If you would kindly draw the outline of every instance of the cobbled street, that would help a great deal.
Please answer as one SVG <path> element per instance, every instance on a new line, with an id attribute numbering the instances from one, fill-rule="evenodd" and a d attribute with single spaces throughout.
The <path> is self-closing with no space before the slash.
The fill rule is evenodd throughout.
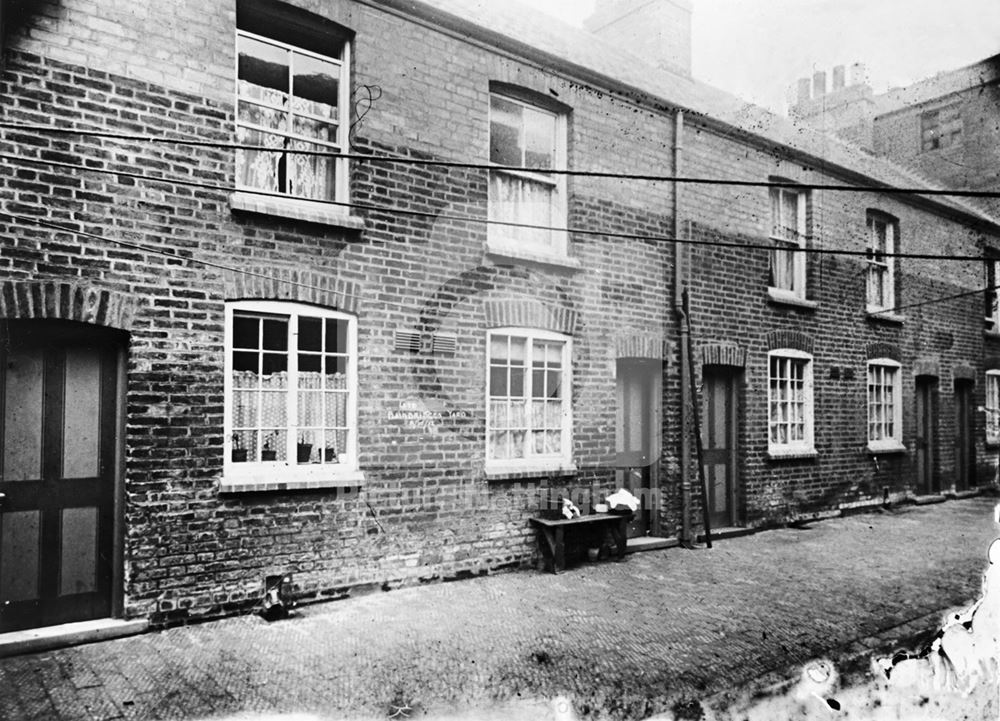
<path id="1" fill-rule="evenodd" d="M 0 715 L 5 719 L 185 719 L 287 713 L 312 718 L 413 718 L 451 714 L 456 718 L 557 718 L 551 699 L 563 694 L 579 718 L 637 719 L 668 711 L 681 718 L 694 700 L 792 675 L 807 660 L 824 655 L 837 662 L 892 650 L 934 630 L 942 611 L 978 598 L 988 545 L 1000 530 L 994 521 L 995 497 L 979 497 L 929 506 L 905 506 L 720 541 L 711 549 L 671 549 L 630 555 L 626 561 L 576 565 L 560 576 L 530 570 L 390 592 L 298 608 L 291 619 L 270 623 L 256 616 L 244 616 L 111 641 L 0 660 Z"/>

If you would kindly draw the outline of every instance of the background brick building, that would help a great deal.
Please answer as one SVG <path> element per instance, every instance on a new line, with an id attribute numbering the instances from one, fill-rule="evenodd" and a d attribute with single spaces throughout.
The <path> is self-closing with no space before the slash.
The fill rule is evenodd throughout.
<path id="1" fill-rule="evenodd" d="M 6 29 L 0 109 L 0 151 L 7 174 L 0 190 L 0 309 L 6 341 L 1 581 L 5 629 L 90 617 L 147 617 L 157 622 L 224 613 L 258 601 L 266 578 L 292 573 L 299 596 L 334 599 L 359 586 L 394 587 L 529 563 L 536 548 L 527 520 L 552 495 L 650 486 L 632 534 L 689 539 L 699 531 L 702 504 L 694 456 L 694 410 L 685 399 L 692 375 L 701 394 L 714 524 L 757 526 L 858 504 L 969 487 L 988 479 L 983 421 L 971 409 L 985 402 L 980 256 L 996 243 L 996 223 L 964 202 L 877 189 L 921 184 L 904 171 L 619 50 L 612 21 L 595 37 L 524 10 L 518 15 L 450 0 L 423 3 L 334 1 L 131 4 L 61 0 L 24 6 Z M 965 256 L 960 262 L 892 256 L 899 253 Z M 678 183 L 674 175 L 748 183 Z"/>

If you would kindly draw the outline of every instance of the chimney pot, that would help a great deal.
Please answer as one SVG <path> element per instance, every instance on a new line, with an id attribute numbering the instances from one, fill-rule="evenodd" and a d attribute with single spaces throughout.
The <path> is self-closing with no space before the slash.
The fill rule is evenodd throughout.
<path id="1" fill-rule="evenodd" d="M 826 94 L 826 71 L 818 71 L 813 74 L 813 94 L 816 99 Z"/>
<path id="2" fill-rule="evenodd" d="M 811 97 L 811 83 L 809 77 L 797 79 L 797 103 L 803 103 L 809 101 Z"/>
<path id="3" fill-rule="evenodd" d="M 833 68 L 832 83 L 832 91 L 835 92 L 844 88 L 845 86 L 845 69 L 844 65 L 838 65 Z"/>

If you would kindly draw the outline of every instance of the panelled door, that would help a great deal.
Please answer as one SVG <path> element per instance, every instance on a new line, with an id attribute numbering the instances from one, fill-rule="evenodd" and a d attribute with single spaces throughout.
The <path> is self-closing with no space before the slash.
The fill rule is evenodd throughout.
<path id="1" fill-rule="evenodd" d="M 955 461 L 955 485 L 957 491 L 965 490 L 975 485 L 974 476 L 974 420 L 973 413 L 974 409 L 973 396 L 974 382 L 965 379 L 955 381 L 954 389 L 955 393 L 956 428 L 955 437 L 956 448 Z"/>
<path id="2" fill-rule="evenodd" d="M 656 500 L 658 486 L 661 376 L 662 362 L 640 359 L 618 359 L 616 368 L 617 374 L 618 415 L 616 439 L 617 450 L 616 463 L 619 484 L 641 500 L 641 506 L 626 529 L 629 538 L 654 534 L 658 531 Z"/>
<path id="3" fill-rule="evenodd" d="M 940 492 L 939 480 L 936 472 L 937 456 L 936 424 L 937 408 L 937 379 L 929 376 L 919 376 L 916 380 L 916 453 L 917 486 L 920 493 L 927 494 Z"/>
<path id="4" fill-rule="evenodd" d="M 0 632 L 111 616 L 115 481 L 117 472 L 118 368 L 120 344 L 94 326 L 58 321 L 0 321 L 0 520 Z"/>
<path id="5" fill-rule="evenodd" d="M 703 373 L 703 410 L 702 419 L 703 461 L 708 490 L 708 505 L 710 522 L 713 528 L 718 528 L 738 525 L 740 521 L 738 510 L 737 481 L 737 454 L 738 390 L 736 373 L 729 369 L 706 367 Z"/>

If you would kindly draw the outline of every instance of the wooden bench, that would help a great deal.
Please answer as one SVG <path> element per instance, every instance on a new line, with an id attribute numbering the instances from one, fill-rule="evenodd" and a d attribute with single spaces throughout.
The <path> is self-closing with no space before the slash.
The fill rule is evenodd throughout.
<path id="1" fill-rule="evenodd" d="M 617 560 L 623 560 L 626 552 L 626 528 L 633 514 L 596 513 L 568 519 L 564 518 L 531 517 L 529 520 L 538 532 L 543 555 L 550 564 L 551 571 L 557 574 L 565 569 L 566 532 L 572 533 L 580 531 L 587 532 L 610 531 L 614 543 Z"/>

